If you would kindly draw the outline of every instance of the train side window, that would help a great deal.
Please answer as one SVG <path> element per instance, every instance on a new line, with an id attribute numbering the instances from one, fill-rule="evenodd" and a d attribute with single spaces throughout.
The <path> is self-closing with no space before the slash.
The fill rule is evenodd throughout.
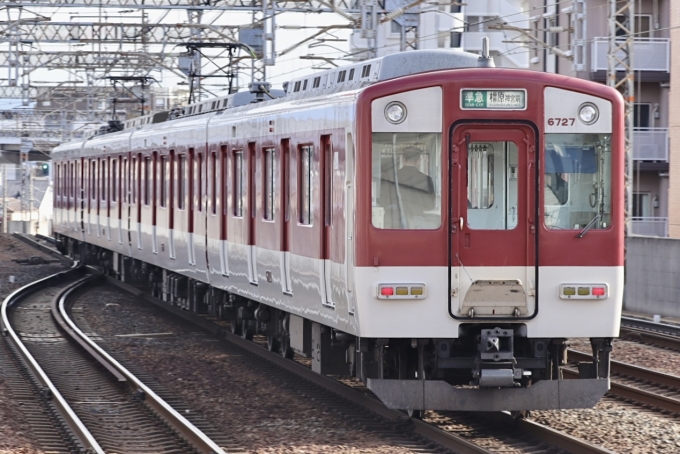
<path id="1" fill-rule="evenodd" d="M 151 157 L 144 157 L 143 180 L 143 184 L 144 188 L 143 193 L 143 204 L 146 206 L 150 205 L 151 201 L 151 186 L 152 182 L 151 173 Z"/>
<path id="2" fill-rule="evenodd" d="M 95 201 L 96 197 L 96 167 L 97 169 L 96 163 L 98 163 L 94 159 L 90 161 L 89 187 L 90 193 L 90 199 Z"/>
<path id="3" fill-rule="evenodd" d="M 243 217 L 243 199 L 244 193 L 243 188 L 244 178 L 243 155 L 243 151 L 239 150 L 233 152 L 233 188 L 232 192 L 233 196 L 233 215 L 236 217 Z"/>
<path id="4" fill-rule="evenodd" d="M 545 134 L 545 166 L 542 184 L 544 215 L 544 222 L 547 228 L 553 230 L 561 230 L 568 229 L 581 230 L 590 224 L 590 229 L 605 229 L 611 226 L 611 190 L 612 186 L 611 163 L 611 134 Z"/>
<path id="5" fill-rule="evenodd" d="M 299 223 L 305 225 L 312 225 L 312 171 L 313 145 L 300 146 L 299 152 L 298 167 L 298 191 Z"/>
<path id="6" fill-rule="evenodd" d="M 160 159 L 160 198 L 159 203 L 161 207 L 166 208 L 168 204 L 168 190 L 169 178 L 168 155 L 162 155 Z"/>
<path id="7" fill-rule="evenodd" d="M 378 229 L 433 230 L 440 228 L 442 220 L 441 193 L 442 188 L 441 163 L 441 133 L 372 133 L 372 225 Z"/>
<path id="8" fill-rule="evenodd" d="M 228 156 L 227 152 L 228 150 L 226 145 L 222 145 L 220 151 L 221 152 L 220 159 L 220 177 L 219 179 L 222 192 L 221 196 L 222 206 L 222 214 L 227 216 L 228 212 L 228 206 L 227 199 L 229 192 L 228 181 L 227 177 L 228 161 Z"/>
<path id="9" fill-rule="evenodd" d="M 334 165 L 332 144 L 330 135 L 326 136 L 322 136 L 321 142 L 324 148 L 323 153 L 324 151 L 324 179 L 323 183 L 324 197 L 324 215 L 325 219 L 324 221 L 326 226 L 332 226 L 332 189 Z"/>
<path id="10" fill-rule="evenodd" d="M 186 154 L 181 154 L 183 155 L 179 155 L 178 162 L 177 190 L 177 205 L 178 209 L 185 209 L 186 203 L 186 182 L 187 178 L 186 171 Z"/>
<path id="11" fill-rule="evenodd" d="M 100 200 L 105 201 L 107 197 L 106 196 L 107 187 L 106 184 L 106 174 L 107 176 L 106 169 L 106 162 L 105 160 L 101 160 L 100 165 L 100 173 L 101 171 L 100 178 L 101 185 L 100 192 Z"/>
<path id="12" fill-rule="evenodd" d="M 129 203 L 129 197 L 128 192 L 129 184 L 128 163 L 128 159 L 124 158 L 122 162 L 121 173 L 121 179 L 122 199 L 124 202 Z"/>
<path id="13" fill-rule="evenodd" d="M 136 204 L 137 202 L 137 157 L 132 157 L 130 181 L 131 187 L 131 204 Z"/>
<path id="14" fill-rule="evenodd" d="M 211 179 L 210 194 L 211 212 L 214 216 L 217 212 L 216 210 L 217 200 L 217 190 L 218 192 L 217 183 L 217 153 L 213 152 L 212 151 L 210 159 L 210 166 L 209 175 Z"/>
<path id="15" fill-rule="evenodd" d="M 118 198 L 117 196 L 118 184 L 118 171 L 117 173 L 118 160 L 113 158 L 111 165 L 111 202 L 117 202 Z"/>
<path id="16" fill-rule="evenodd" d="M 197 156 L 197 160 L 195 161 L 196 171 L 195 169 L 196 179 L 196 187 L 195 191 L 196 196 L 197 210 L 202 213 L 203 203 L 203 154 L 198 152 Z"/>
<path id="17" fill-rule="evenodd" d="M 275 197 L 274 190 L 275 186 L 274 182 L 275 176 L 275 148 L 266 148 L 263 155 L 264 161 L 263 165 L 264 183 L 264 189 L 263 193 L 264 201 L 264 220 L 274 220 L 274 203 Z"/>
<path id="18" fill-rule="evenodd" d="M 493 142 L 472 142 L 468 143 L 467 176 L 467 224 L 469 228 L 479 230 L 511 230 L 517 227 L 518 221 L 518 148 L 514 142 L 503 141 Z"/>

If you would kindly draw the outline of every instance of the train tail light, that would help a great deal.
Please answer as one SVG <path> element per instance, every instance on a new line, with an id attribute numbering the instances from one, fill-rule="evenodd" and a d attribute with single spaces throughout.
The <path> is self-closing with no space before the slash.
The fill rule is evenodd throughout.
<path id="1" fill-rule="evenodd" d="M 383 284 L 378 284 L 376 295 L 378 299 L 422 299 L 426 297 L 426 285 L 422 283 L 387 283 Z"/>
<path id="2" fill-rule="evenodd" d="M 560 293 L 559 295 L 561 299 L 604 299 L 608 297 L 608 284 L 562 284 L 560 287 Z"/>

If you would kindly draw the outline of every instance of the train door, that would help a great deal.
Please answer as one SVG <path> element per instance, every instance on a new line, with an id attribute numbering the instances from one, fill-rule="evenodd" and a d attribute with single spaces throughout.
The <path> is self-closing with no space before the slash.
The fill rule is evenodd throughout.
<path id="1" fill-rule="evenodd" d="M 148 175 L 146 176 L 151 180 L 146 182 L 149 192 L 148 201 L 151 205 L 151 226 L 152 252 L 156 254 L 158 253 L 158 238 L 157 223 L 158 187 L 159 182 L 158 175 L 158 152 L 154 151 L 151 156 L 150 169 L 147 168 Z"/>
<path id="2" fill-rule="evenodd" d="M 257 214 L 256 199 L 257 201 L 256 154 L 256 142 L 248 142 L 247 170 L 247 180 L 246 184 L 248 189 L 247 196 L 248 212 L 244 217 L 246 224 L 248 263 L 248 273 L 249 281 L 253 284 L 258 284 L 256 261 L 255 222 Z"/>
<path id="3" fill-rule="evenodd" d="M 331 139 L 331 135 L 325 135 L 321 137 L 321 144 L 320 157 L 322 173 L 322 200 L 321 204 L 322 212 L 322 264 L 323 268 L 322 279 L 322 288 L 325 295 L 323 301 L 324 305 L 335 307 L 332 296 L 332 263 L 331 259 L 332 227 L 333 216 L 332 209 L 332 199 L 333 193 L 332 189 L 333 173 L 333 152 Z"/>
<path id="4" fill-rule="evenodd" d="M 290 167 L 291 163 L 290 148 L 290 139 L 283 139 L 281 142 L 281 185 L 282 191 L 280 191 L 281 196 L 282 224 L 281 222 L 282 236 L 281 243 L 282 259 L 281 268 L 282 272 L 281 279 L 283 293 L 288 294 L 292 294 L 292 288 L 290 270 L 290 208 Z"/>
<path id="5" fill-rule="evenodd" d="M 450 257 L 452 294 L 449 310 L 452 316 L 458 318 L 524 318 L 534 316 L 536 308 L 534 297 L 536 285 L 536 203 L 537 183 L 535 137 L 532 128 L 516 125 L 462 125 L 454 129 L 451 150 L 451 167 L 450 230 L 452 234 Z"/>

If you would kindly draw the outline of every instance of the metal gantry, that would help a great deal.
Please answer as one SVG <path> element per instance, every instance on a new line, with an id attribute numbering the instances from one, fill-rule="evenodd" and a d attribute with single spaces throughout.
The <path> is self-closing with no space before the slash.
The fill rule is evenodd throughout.
<path id="1" fill-rule="evenodd" d="M 607 84 L 619 90 L 623 96 L 625 108 L 625 136 L 626 176 L 625 181 L 626 193 L 626 226 L 627 234 L 632 233 L 633 189 L 633 151 L 634 129 L 635 78 L 633 60 L 634 56 L 635 18 L 635 0 L 609 0 L 608 20 L 609 28 L 608 73 Z"/>

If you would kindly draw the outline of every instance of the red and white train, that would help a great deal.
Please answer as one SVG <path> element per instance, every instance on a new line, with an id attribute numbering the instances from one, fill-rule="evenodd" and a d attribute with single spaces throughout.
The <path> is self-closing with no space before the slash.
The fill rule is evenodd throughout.
<path id="1" fill-rule="evenodd" d="M 622 97 L 611 87 L 554 74 L 487 67 L 477 55 L 453 51 L 413 51 L 382 57 L 291 81 L 283 92 L 269 92 L 266 86 L 188 106 L 179 113 L 163 113 L 128 121 L 124 129 L 63 145 L 54 150 L 54 233 L 63 252 L 81 260 L 102 265 L 123 280 L 143 284 L 168 303 L 231 320 L 232 331 L 249 338 L 255 333 L 266 335 L 270 348 L 290 357 L 293 351 L 312 357 L 312 367 L 323 374 L 355 374 L 390 407 L 409 410 L 520 410 L 586 407 L 594 405 L 609 387 L 609 360 L 612 338 L 618 336 L 623 293 L 624 237 L 624 145 Z M 590 338 L 594 360 L 580 365 L 578 380 L 563 380 L 568 338 Z"/>

